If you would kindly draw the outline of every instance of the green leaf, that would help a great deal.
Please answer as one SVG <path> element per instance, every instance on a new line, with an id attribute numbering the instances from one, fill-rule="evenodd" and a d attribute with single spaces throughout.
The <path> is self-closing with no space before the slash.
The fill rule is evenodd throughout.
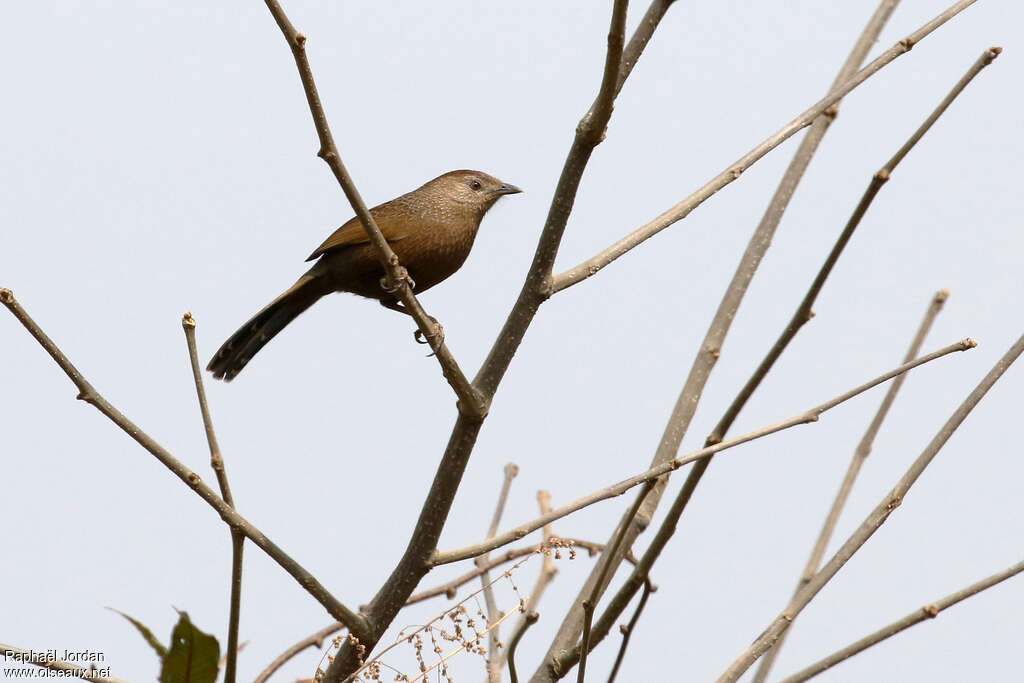
<path id="1" fill-rule="evenodd" d="M 106 608 L 120 615 L 130 622 L 157 653 L 162 661 L 167 655 L 167 648 L 159 642 L 151 630 L 139 621 L 132 617 L 118 610 L 111 607 Z"/>
<path id="2" fill-rule="evenodd" d="M 172 633 L 171 646 L 165 657 L 159 681 L 163 683 L 214 683 L 218 675 L 220 647 L 216 638 L 197 629 L 190 621 L 186 612 L 179 612 L 180 617 Z"/>

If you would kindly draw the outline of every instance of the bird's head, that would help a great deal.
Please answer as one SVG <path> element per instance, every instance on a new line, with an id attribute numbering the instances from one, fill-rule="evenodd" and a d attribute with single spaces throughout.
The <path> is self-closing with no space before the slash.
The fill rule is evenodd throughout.
<path id="1" fill-rule="evenodd" d="M 486 212 L 498 199 L 505 195 L 520 193 L 520 189 L 514 185 L 506 183 L 488 174 L 473 170 L 457 170 L 445 174 L 431 181 L 427 185 L 450 201 L 474 207 L 482 213 Z"/>

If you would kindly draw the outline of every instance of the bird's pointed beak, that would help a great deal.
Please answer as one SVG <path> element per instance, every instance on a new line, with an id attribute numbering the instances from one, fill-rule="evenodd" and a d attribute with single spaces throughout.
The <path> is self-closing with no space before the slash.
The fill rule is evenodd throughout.
<path id="1" fill-rule="evenodd" d="M 504 183 L 496 190 L 497 194 L 502 195 L 515 194 L 523 192 L 520 188 L 514 185 L 506 183 Z"/>

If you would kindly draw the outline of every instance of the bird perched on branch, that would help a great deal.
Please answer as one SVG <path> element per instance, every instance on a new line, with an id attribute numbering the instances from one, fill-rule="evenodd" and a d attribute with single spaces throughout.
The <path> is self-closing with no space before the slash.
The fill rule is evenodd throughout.
<path id="1" fill-rule="evenodd" d="M 519 193 L 520 189 L 479 171 L 460 170 L 447 173 L 402 196 L 369 210 L 387 241 L 414 282 L 413 293 L 420 293 L 443 281 L 459 269 L 469 254 L 483 216 L 504 195 Z M 249 320 L 222 345 L 207 367 L 215 378 L 231 381 L 264 345 L 300 314 L 325 295 L 334 292 L 348 292 L 372 299 L 391 309 L 407 312 L 393 293 L 384 288 L 382 278 L 385 274 L 376 248 L 370 242 L 362 224 L 357 217 L 350 220 L 328 237 L 306 260 L 319 259 L 298 281 Z"/>

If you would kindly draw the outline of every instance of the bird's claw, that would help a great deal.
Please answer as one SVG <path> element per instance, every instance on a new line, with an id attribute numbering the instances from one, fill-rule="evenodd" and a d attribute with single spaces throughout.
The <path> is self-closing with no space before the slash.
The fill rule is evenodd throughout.
<path id="1" fill-rule="evenodd" d="M 444 342 L 444 331 L 443 327 L 435 318 L 431 317 L 432 331 L 426 335 L 419 329 L 415 330 L 414 334 L 414 338 L 417 343 L 424 344 L 429 344 L 433 347 L 438 347 Z"/>
<path id="2" fill-rule="evenodd" d="M 383 290 L 389 293 L 393 293 L 398 290 L 403 282 L 408 284 L 410 290 L 415 290 L 416 284 L 415 282 L 404 267 L 399 266 L 399 270 L 395 279 L 385 276 L 380 279 L 380 285 Z"/>

